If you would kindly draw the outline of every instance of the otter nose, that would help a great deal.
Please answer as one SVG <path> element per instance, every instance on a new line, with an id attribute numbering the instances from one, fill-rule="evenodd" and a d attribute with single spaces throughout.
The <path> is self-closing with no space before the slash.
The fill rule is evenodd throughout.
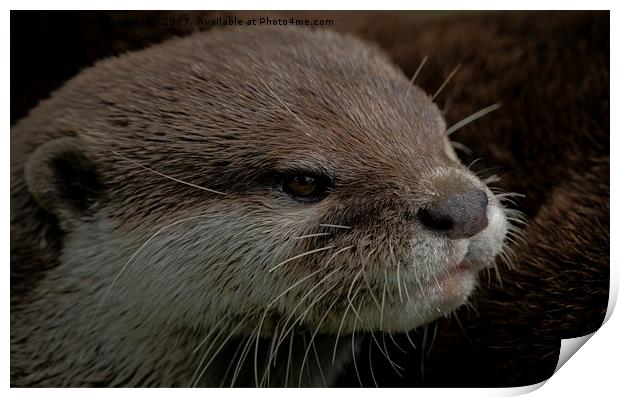
<path id="1" fill-rule="evenodd" d="M 432 230 L 439 231 L 445 234 L 449 239 L 462 239 L 472 237 L 486 228 L 488 224 L 486 213 L 488 202 L 487 194 L 481 190 L 477 189 L 468 191 L 451 193 L 428 207 L 419 211 L 418 216 L 424 226 Z"/>

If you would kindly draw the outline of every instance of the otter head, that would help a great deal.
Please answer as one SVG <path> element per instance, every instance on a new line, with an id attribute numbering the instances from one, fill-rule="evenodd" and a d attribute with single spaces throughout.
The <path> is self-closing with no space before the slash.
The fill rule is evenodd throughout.
<path id="1" fill-rule="evenodd" d="M 62 265 L 87 293 L 78 316 L 84 326 L 92 320 L 103 328 L 124 316 L 133 329 L 153 325 L 200 330 L 226 324 L 240 334 L 253 332 L 263 335 L 300 329 L 337 334 L 358 330 L 407 331 L 463 305 L 476 286 L 476 272 L 492 265 L 501 248 L 508 226 L 503 208 L 488 187 L 459 161 L 448 142 L 445 123 L 439 108 L 377 49 L 352 38 L 324 31 L 231 29 L 200 34 L 102 62 L 73 79 L 57 95 L 62 114 L 56 121 L 58 129 L 70 129 L 74 136 L 47 143 L 31 156 L 27 173 L 29 188 L 44 207 L 57 215 L 66 233 Z"/>

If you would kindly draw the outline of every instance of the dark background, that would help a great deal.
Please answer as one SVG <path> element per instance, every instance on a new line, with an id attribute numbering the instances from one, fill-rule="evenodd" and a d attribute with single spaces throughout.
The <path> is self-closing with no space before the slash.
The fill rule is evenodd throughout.
<path id="1" fill-rule="evenodd" d="M 513 271 L 502 265 L 502 285 L 495 279 L 483 284 L 471 302 L 475 310 L 463 308 L 455 315 L 409 333 L 417 349 L 413 349 L 404 335 L 394 337 L 400 349 L 387 338 L 390 357 L 403 368 L 399 377 L 375 346 L 371 348 L 374 373 L 379 386 L 517 386 L 537 383 L 551 376 L 557 362 L 561 338 L 577 337 L 595 331 L 603 321 L 608 299 L 609 275 L 609 12 L 462 12 L 440 13 L 393 12 L 296 12 L 306 17 L 333 18 L 335 30 L 352 33 L 380 45 L 410 77 L 426 55 L 430 58 L 416 83 L 432 94 L 458 63 L 463 65 L 438 99 L 449 125 L 486 106 L 501 100 L 503 108 L 453 134 L 455 140 L 468 146 L 474 153 L 460 153 L 465 164 L 482 157 L 475 168 L 484 175 L 501 174 L 500 189 L 526 195 L 514 205 L 529 217 L 525 242 L 509 244 L 515 252 Z M 164 24 L 164 20 L 176 16 L 293 15 L 285 12 L 57 12 L 11 12 L 11 124 L 28 114 L 28 110 L 85 67 L 105 57 L 139 49 L 175 35 L 184 35 L 206 27 Z M 362 351 L 358 365 L 364 387 L 373 385 L 368 358 L 369 344 Z M 338 384 L 345 386 L 360 385 L 353 368 L 347 370 Z"/>

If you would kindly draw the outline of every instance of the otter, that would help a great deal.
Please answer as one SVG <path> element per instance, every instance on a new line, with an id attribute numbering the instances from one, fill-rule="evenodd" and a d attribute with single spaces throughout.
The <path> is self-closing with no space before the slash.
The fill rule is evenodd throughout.
<path id="1" fill-rule="evenodd" d="M 378 343 L 375 334 L 405 332 L 434 320 L 465 304 L 477 285 L 477 273 L 494 266 L 496 257 L 506 255 L 503 242 L 512 231 L 510 211 L 482 180 L 460 162 L 452 148 L 440 109 L 380 49 L 353 37 L 323 30 L 231 28 L 196 34 L 99 62 L 73 78 L 11 129 L 11 383 L 17 386 L 251 386 L 332 385 L 345 364 L 355 360 L 360 334 Z"/>

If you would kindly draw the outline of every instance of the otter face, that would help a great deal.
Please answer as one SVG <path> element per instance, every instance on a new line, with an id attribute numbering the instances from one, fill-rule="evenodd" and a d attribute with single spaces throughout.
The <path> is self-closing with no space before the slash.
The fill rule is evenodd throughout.
<path id="1" fill-rule="evenodd" d="M 61 90 L 67 112 L 60 123 L 78 130 L 74 150 L 88 157 L 101 184 L 83 207 L 54 206 L 67 229 L 64 262 L 74 275 L 91 282 L 91 314 L 132 313 L 132 324 L 172 324 L 201 329 L 227 322 L 239 333 L 275 334 L 302 328 L 335 334 L 363 330 L 406 331 L 452 311 L 466 301 L 476 285 L 476 272 L 493 265 L 508 229 L 502 205 L 485 184 L 457 160 L 445 133 L 445 124 L 437 107 L 376 49 L 354 39 L 327 32 L 240 29 L 200 34 L 104 62 L 81 74 Z"/>

